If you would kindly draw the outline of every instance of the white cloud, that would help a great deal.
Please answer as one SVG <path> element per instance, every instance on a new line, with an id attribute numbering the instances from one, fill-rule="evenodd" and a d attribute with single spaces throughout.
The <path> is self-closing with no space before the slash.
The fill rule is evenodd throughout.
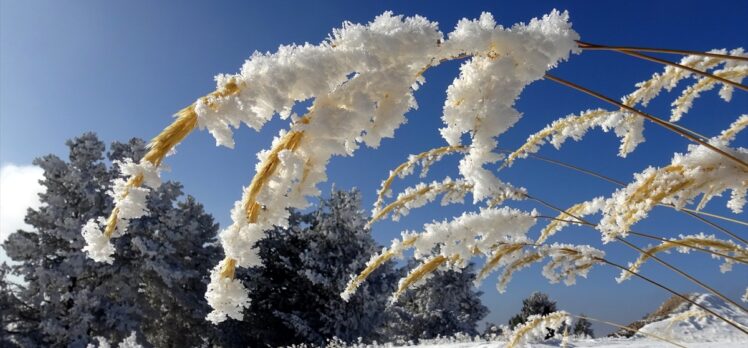
<path id="1" fill-rule="evenodd" d="M 38 194 L 44 191 L 44 187 L 40 185 L 38 181 L 43 178 L 43 170 L 37 166 L 29 165 L 18 166 L 13 164 L 5 164 L 0 169 L 0 242 L 2 242 L 12 233 L 19 229 L 29 227 L 24 222 L 24 218 L 29 207 L 36 208 L 40 205 Z"/>

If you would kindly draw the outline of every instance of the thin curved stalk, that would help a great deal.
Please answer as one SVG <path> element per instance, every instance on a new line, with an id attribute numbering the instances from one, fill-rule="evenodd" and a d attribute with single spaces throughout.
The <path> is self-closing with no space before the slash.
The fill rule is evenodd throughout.
<path id="1" fill-rule="evenodd" d="M 671 240 L 653 235 L 634 231 L 628 231 L 629 234 L 635 235 L 641 237 L 658 241 L 664 243 L 670 243 L 679 246 L 703 252 L 713 255 L 732 260 L 739 263 L 748 264 L 748 260 L 743 259 L 719 252 L 696 246 L 683 243 L 677 240 Z M 549 216 L 539 215 L 535 218 L 540 218 L 568 223 L 571 224 L 579 224 L 590 227 L 595 227 L 594 223 L 588 223 L 575 220 L 567 220 Z"/>
<path id="2" fill-rule="evenodd" d="M 554 76 L 546 73 L 544 77 L 550 80 L 590 95 L 640 116 L 690 140 L 711 150 L 735 162 L 748 171 L 748 164 L 740 159 L 710 144 L 699 136 L 693 134 L 694 132 L 688 131 L 683 127 L 677 126 L 669 122 L 639 110 L 621 103 L 613 99 L 574 83 Z"/>
<path id="3" fill-rule="evenodd" d="M 635 333 L 633 334 L 639 333 L 643 335 L 652 337 L 654 338 L 679 347 L 688 348 L 682 345 L 663 337 L 650 333 L 640 331 L 631 327 L 611 322 L 593 318 L 586 316 L 570 315 L 577 318 L 589 320 L 601 323 L 608 325 L 626 330 Z"/>
<path id="4" fill-rule="evenodd" d="M 640 248 L 632 243 L 629 242 L 622 238 L 618 237 L 616 239 L 634 249 L 656 261 L 664 266 L 668 268 L 716 295 L 722 299 L 740 308 L 743 312 L 748 313 L 748 309 L 747 309 L 736 301 L 733 300 L 723 295 L 715 289 L 702 282 L 685 272 L 661 259 L 654 254 Z"/>
<path id="5" fill-rule="evenodd" d="M 645 255 L 684 277 L 720 298 L 734 305 L 748 314 L 748 310 L 740 304 L 724 295 L 715 289 L 707 285 L 683 271 L 648 252 L 642 249 L 620 237 L 614 238 L 640 253 Z M 587 225 L 596 225 L 580 217 L 576 216 L 541 199 L 525 194 L 527 198 L 559 212 L 579 221 Z"/>
<path id="6" fill-rule="evenodd" d="M 692 73 L 716 80 L 725 84 L 727 84 L 743 90 L 748 92 L 748 86 L 743 85 L 739 83 L 714 75 L 707 72 L 696 69 L 673 62 L 629 50 L 614 50 L 614 51 L 631 56 L 642 59 L 674 67 L 688 71 Z"/>
<path id="7" fill-rule="evenodd" d="M 748 241 L 727 229 L 711 221 L 698 215 L 703 215 L 746 226 L 748 226 L 748 222 L 746 222 L 731 218 L 698 210 L 694 210 L 686 208 L 675 209 L 675 205 L 660 203 L 659 206 L 667 207 L 684 213 L 728 235 L 733 238 L 742 242 L 748 245 Z M 600 173 L 595 172 L 575 165 L 534 154 L 529 154 L 528 156 L 536 159 L 560 166 L 589 175 L 614 184 L 621 187 L 626 187 L 625 183 Z M 510 150 L 498 149 L 502 152 L 511 152 Z"/>
<path id="8" fill-rule="evenodd" d="M 724 59 L 735 60 L 748 61 L 748 57 L 727 55 L 707 52 L 688 50 L 643 47 L 629 46 L 618 46 L 604 45 L 589 43 L 577 40 L 577 43 L 579 47 L 585 50 L 596 50 L 619 51 L 634 51 L 658 53 L 662 53 L 684 55 L 691 55 L 711 57 Z"/>
<path id="9" fill-rule="evenodd" d="M 623 266 L 603 258 L 595 258 L 599 261 L 618 268 L 652 284 L 657 286 L 702 309 L 716 317 L 724 321 L 730 325 L 736 328 L 747 335 L 748 335 L 748 330 L 739 324 L 732 321 L 720 315 L 707 307 L 702 305 L 679 293 L 662 284 L 643 275 L 637 272 L 634 272 Z"/>
<path id="10" fill-rule="evenodd" d="M 748 226 L 748 222 L 743 221 L 726 217 L 719 215 L 707 212 L 696 210 L 685 208 L 680 209 L 691 213 L 707 216 L 714 218 L 721 219 L 730 222 L 746 226 Z"/>

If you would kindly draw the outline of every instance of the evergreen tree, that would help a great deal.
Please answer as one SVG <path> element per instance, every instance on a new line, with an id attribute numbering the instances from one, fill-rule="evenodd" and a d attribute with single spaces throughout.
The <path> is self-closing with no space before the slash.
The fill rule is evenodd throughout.
<path id="1" fill-rule="evenodd" d="M 584 318 L 580 318 L 576 320 L 573 326 L 572 333 L 573 335 L 577 336 L 594 338 L 594 332 L 592 328 L 591 329 L 592 324 L 588 320 Z M 579 316 L 584 317 L 584 313 Z"/>
<path id="2" fill-rule="evenodd" d="M 97 263 L 89 259 L 82 250 L 84 244 L 80 227 L 91 218 L 104 215 L 113 208 L 109 194 L 112 179 L 119 175 L 117 164 L 108 167 L 104 159 L 105 146 L 93 133 L 86 133 L 67 142 L 69 157 L 66 162 L 53 154 L 36 159 L 33 163 L 44 170 L 44 179 L 40 182 L 47 190 L 39 196 L 43 204 L 37 209 L 29 209 L 25 221 L 33 227 L 32 231 L 18 231 L 10 235 L 4 246 L 9 257 L 18 263 L 12 266 L 13 273 L 23 277 L 25 286 L 17 291 L 18 299 L 34 313 L 43 345 L 56 346 L 84 347 L 98 335 L 112 342 L 121 342 L 134 331 L 157 346 L 189 346 L 201 343 L 213 328 L 202 320 L 208 311 L 203 299 L 207 270 L 220 255 L 215 247 L 201 247 L 215 236 L 217 228 L 212 219 L 193 198 L 177 201 L 182 194 L 181 185 L 174 183 L 166 183 L 151 193 L 148 200 L 149 215 L 133 221 L 126 235 L 113 241 L 118 252 L 113 264 Z M 110 161 L 132 158 L 137 161 L 146 151 L 143 140 L 133 139 L 127 144 L 113 143 L 107 156 Z"/>
<path id="3" fill-rule="evenodd" d="M 487 322 L 485 325 L 485 329 L 481 335 L 484 339 L 488 340 L 492 340 L 502 335 L 503 334 L 503 330 L 501 326 L 492 322 Z"/>
<path id="4" fill-rule="evenodd" d="M 471 265 L 461 271 L 443 270 L 436 271 L 424 284 L 409 290 L 399 298 L 397 302 L 389 308 L 393 319 L 388 322 L 387 331 L 391 339 L 402 342 L 450 336 L 459 333 L 478 335 L 477 323 L 487 315 L 488 310 L 481 302 L 480 297 L 482 293 L 474 288 L 475 275 Z M 410 260 L 408 269 L 417 266 L 417 262 Z"/>
<path id="5" fill-rule="evenodd" d="M 523 306 L 521 312 L 509 319 L 509 326 L 512 330 L 518 325 L 525 323 L 530 315 L 546 315 L 551 313 L 557 311 L 556 302 L 549 299 L 547 294 L 540 292 L 535 292 L 527 298 L 523 300 Z M 546 328 L 547 332 L 546 339 L 553 337 L 555 334 L 555 330 L 551 328 Z M 563 327 L 559 330 L 563 332 Z"/>
<path id="6" fill-rule="evenodd" d="M 0 347 L 24 347 L 40 345 L 38 327 L 39 319 L 36 311 L 32 308 L 26 306 L 16 295 L 19 290 L 19 286 L 9 277 L 11 269 L 4 261 L 0 266 Z"/>
<path id="7" fill-rule="evenodd" d="M 245 312 L 245 322 L 221 324 L 223 329 L 245 336 L 224 344 L 238 346 L 281 346 L 299 343 L 306 343 L 324 345 L 327 340 L 336 337 L 345 342 L 352 342 L 361 338 L 366 341 L 381 339 L 377 330 L 383 323 L 387 296 L 393 291 L 399 274 L 395 274 L 390 263 L 375 272 L 351 299 L 347 302 L 340 297 L 351 275 L 360 271 L 373 253 L 377 252 L 379 248 L 365 227 L 366 217 L 360 207 L 360 196 L 357 191 L 347 192 L 334 190 L 329 199 L 322 200 L 316 209 L 306 214 L 292 210 L 288 228 L 277 228 L 267 232 L 267 237 L 258 243 L 259 253 L 264 265 L 239 274 L 250 289 L 251 307 Z"/>

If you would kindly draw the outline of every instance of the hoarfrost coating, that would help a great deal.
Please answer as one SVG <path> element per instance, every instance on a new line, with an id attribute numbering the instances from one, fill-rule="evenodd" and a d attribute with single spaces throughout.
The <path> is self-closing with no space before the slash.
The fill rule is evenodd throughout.
<path id="1" fill-rule="evenodd" d="M 745 193 L 748 182 L 748 172 L 738 164 L 702 145 L 689 145 L 687 153 L 674 155 L 670 165 L 662 168 L 649 167 L 642 172 L 635 174 L 635 181 L 627 186 L 616 191 L 606 202 L 598 229 L 603 232 L 603 241 L 608 242 L 620 236 L 627 236 L 630 226 L 645 217 L 654 206 L 661 203 L 670 204 L 679 209 L 699 195 L 704 194 L 697 207 L 698 211 L 713 197 L 729 190 L 733 192 L 727 206 L 736 214 L 741 212 L 745 203 Z M 709 140 L 710 144 L 744 161 L 748 161 L 748 149 L 730 147 L 730 141 L 734 138 L 734 134 L 745 127 L 745 118 L 741 117 L 719 136 Z"/>
<path id="2" fill-rule="evenodd" d="M 115 165 L 118 165 L 123 176 L 130 179 L 118 178 L 114 180 L 112 190 L 107 193 L 114 198 L 115 205 L 114 210 L 118 213 L 115 217 L 117 221 L 113 221 L 115 228 L 107 232 L 107 222 L 104 218 L 92 219 L 83 226 L 82 234 L 86 243 L 84 250 L 93 260 L 100 262 L 113 263 L 114 248 L 109 239 L 127 231 L 129 220 L 138 218 L 148 213 L 146 199 L 151 189 L 158 188 L 161 183 L 158 167 L 150 162 L 143 160 L 135 164 L 130 158 L 123 161 L 115 161 Z M 134 186 L 134 182 L 139 183 Z"/>
<path id="3" fill-rule="evenodd" d="M 259 154 L 258 175 L 232 211 L 233 224 L 221 233 L 221 238 L 228 259 L 236 260 L 238 266 L 249 267 L 258 264 L 252 247 L 272 226 L 285 226 L 288 207 L 301 208 L 307 205 L 306 197 L 320 194 L 316 185 L 326 179 L 325 168 L 332 155 L 352 155 L 361 143 L 375 147 L 405 121 L 404 114 L 417 105 L 412 93 L 423 80 L 422 71 L 445 60 L 466 56 L 473 57 L 463 63 L 460 76 L 449 89 L 444 116 L 446 127 L 443 132 L 449 143 L 454 142 L 453 134 L 461 133 L 469 127 L 476 130 L 468 153 L 461 163 L 460 171 L 465 180 L 472 183 L 474 200 L 482 200 L 502 186 L 500 181 L 482 166 L 494 160 L 495 138 L 519 120 L 519 113 L 513 109 L 514 102 L 526 84 L 541 78 L 546 71 L 578 49 L 574 41 L 578 36 L 570 27 L 567 14 L 554 11 L 542 18 L 508 28 L 497 26 L 492 16 L 485 12 L 477 21 L 461 20 L 446 40 L 435 24 L 422 17 L 402 17 L 386 12 L 367 25 L 346 23 L 320 45 L 283 46 L 274 54 L 254 54 L 245 64 L 239 74 L 217 76 L 218 89 L 230 83 L 242 86 L 237 94 L 198 100 L 196 107 L 200 127 L 205 127 L 215 136 L 218 144 L 232 146 L 231 128 L 243 123 L 258 130 L 276 113 L 292 119 L 291 130 L 281 132 L 270 149 Z M 294 103 L 314 97 L 314 102 L 305 116 L 299 117 L 290 113 Z M 235 318 L 235 309 L 219 307 L 211 318 L 219 322 L 230 311 Z M 259 214 L 247 214 L 253 205 L 264 207 Z M 220 289 L 219 277 L 212 276 L 212 289 Z M 467 98 L 471 101 L 455 106 L 454 98 Z M 247 302 L 237 301 L 236 306 L 243 307 Z"/>

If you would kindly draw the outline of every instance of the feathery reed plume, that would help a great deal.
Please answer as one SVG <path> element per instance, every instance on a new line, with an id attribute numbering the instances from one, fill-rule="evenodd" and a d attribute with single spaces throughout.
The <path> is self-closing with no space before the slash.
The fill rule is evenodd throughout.
<path id="1" fill-rule="evenodd" d="M 357 275 L 352 277 L 347 285 L 345 290 L 341 293 L 341 297 L 346 301 L 348 301 L 358 288 L 366 279 L 366 278 L 378 268 L 385 263 L 396 257 L 401 257 L 404 251 L 413 246 L 419 236 L 415 235 L 411 235 L 407 237 L 404 236 L 402 243 L 398 240 L 394 240 L 390 248 L 384 248 L 382 252 L 377 255 L 373 255 L 366 265 L 366 268 Z"/>
<path id="2" fill-rule="evenodd" d="M 113 263 L 114 248 L 109 240 L 116 236 L 117 232 L 124 233 L 130 220 L 140 217 L 147 213 L 145 200 L 151 188 L 157 188 L 160 184 L 159 167 L 166 156 L 170 154 L 179 143 L 197 126 L 198 117 L 193 104 L 177 112 L 175 120 L 150 141 L 147 152 L 137 165 L 130 158 L 118 163 L 120 167 L 123 177 L 115 179 L 111 195 L 114 199 L 115 206 L 107 219 L 100 218 L 89 220 L 81 230 L 86 243 L 83 249 L 94 261 Z M 208 95 L 201 98 L 209 107 L 213 106 L 211 100 L 236 94 L 241 87 L 231 80 L 220 89 Z"/>
<path id="3" fill-rule="evenodd" d="M 429 184 L 424 183 L 420 183 L 414 187 L 408 187 L 401 193 L 397 197 L 395 201 L 378 210 L 365 226 L 369 227 L 375 222 L 386 217 L 390 213 L 393 221 L 398 221 L 400 217 L 407 215 L 411 209 L 421 207 L 436 199 L 438 195 L 443 194 L 441 204 L 446 205 L 452 203 L 456 203 L 463 202 L 465 196 L 472 189 L 472 185 L 460 180 L 453 180 L 449 177 L 440 183 L 435 181 Z"/>
<path id="4" fill-rule="evenodd" d="M 604 241 L 608 241 L 617 236 L 625 236 L 632 225 L 646 216 L 654 206 L 661 203 L 670 204 L 679 209 L 698 195 L 703 194 L 701 207 L 712 197 L 728 190 L 733 191 L 733 195 L 727 206 L 736 214 L 742 211 L 745 202 L 742 198 L 748 184 L 748 170 L 701 145 L 689 145 L 689 152 L 685 154 L 675 154 L 669 166 L 657 169 L 651 167 L 635 175 L 636 181 L 617 191 L 607 200 L 603 217 L 598 227 L 604 234 Z M 731 149 L 728 141 L 713 138 L 709 141 L 737 158 L 748 159 L 748 149 Z"/>
<path id="5" fill-rule="evenodd" d="M 513 330 L 509 341 L 506 348 L 511 348 L 515 347 L 524 340 L 536 337 L 543 337 L 546 333 L 546 328 L 557 329 L 563 325 L 570 326 L 571 324 L 571 316 L 566 311 L 558 311 L 544 315 L 532 315 L 528 317 L 526 322 Z"/>
<path id="6" fill-rule="evenodd" d="M 390 187 L 395 178 L 403 178 L 413 173 L 416 166 L 421 165 L 422 169 L 420 175 L 421 179 L 426 176 L 431 165 L 439 160 L 445 155 L 452 153 L 465 151 L 467 149 L 464 146 L 458 145 L 456 146 L 445 146 L 433 149 L 414 155 L 410 155 L 407 161 L 401 164 L 395 169 L 390 171 L 388 178 L 383 181 L 377 195 L 377 199 L 374 205 L 373 215 L 376 215 L 381 209 L 384 203 L 384 198 L 390 194 Z"/>
<path id="7" fill-rule="evenodd" d="M 632 276 L 632 272 L 638 272 L 641 266 L 648 260 L 656 254 L 674 249 L 681 253 L 688 253 L 691 247 L 696 247 L 703 248 L 730 255 L 748 264 L 748 249 L 743 248 L 731 241 L 720 240 L 711 235 L 706 235 L 702 234 L 682 236 L 671 241 L 665 241 L 658 245 L 645 249 L 646 252 L 641 254 L 634 263 L 629 263 L 629 267 L 628 271 L 623 271 L 616 280 L 620 283 L 628 279 Z M 731 259 L 723 258 L 725 263 L 719 267 L 722 273 L 729 271 L 735 261 Z M 715 258 L 720 258 L 715 254 L 710 254 Z"/>
<path id="8" fill-rule="evenodd" d="M 732 141 L 738 133 L 745 129 L 748 125 L 748 114 L 743 114 L 726 129 L 720 134 L 719 139 L 724 142 L 728 143 Z"/>
<path id="9" fill-rule="evenodd" d="M 684 114 L 688 112 L 691 108 L 694 100 L 698 98 L 701 94 L 714 88 L 720 82 L 716 80 L 707 77 L 703 77 L 695 83 L 684 90 L 682 93 L 671 105 L 673 107 L 670 122 L 676 122 L 680 120 Z M 736 82 L 741 82 L 748 74 L 748 64 L 737 66 L 727 68 L 714 72 L 714 75 Z M 725 84 L 719 92 L 721 98 L 729 102 L 731 98 L 733 87 Z"/>
<path id="10" fill-rule="evenodd" d="M 526 253 L 521 257 L 511 263 L 505 267 L 504 271 L 500 277 L 497 284 L 497 288 L 500 293 L 505 293 L 508 283 L 511 279 L 513 274 L 517 271 L 521 269 L 530 265 L 535 262 L 543 259 L 543 254 L 538 251 L 535 251 Z"/>
<path id="11" fill-rule="evenodd" d="M 456 255 L 449 258 L 442 255 L 437 255 L 423 261 L 420 265 L 410 271 L 407 276 L 403 278 L 399 281 L 398 288 L 395 293 L 393 293 L 389 303 L 395 303 L 399 298 L 408 289 L 424 282 L 444 263 L 457 261 L 460 257 Z"/>
<path id="12" fill-rule="evenodd" d="M 539 237 L 536 242 L 538 244 L 542 244 L 550 237 L 565 227 L 569 225 L 568 219 L 577 220 L 580 224 L 584 222 L 579 220 L 579 218 L 593 214 L 603 209 L 605 201 L 604 197 L 598 197 L 591 200 L 576 204 L 565 210 L 565 212 L 560 213 L 556 219 L 552 219 L 548 224 L 541 232 Z"/>
<path id="13" fill-rule="evenodd" d="M 743 90 L 748 91 L 748 86 L 743 85 L 738 82 L 735 82 L 713 74 L 707 72 L 681 65 L 677 63 L 655 57 L 635 52 L 627 51 L 618 51 L 624 54 L 632 56 L 638 58 L 651 61 L 689 71 L 691 73 L 715 80 L 730 86 L 738 88 Z M 741 64 L 735 60 L 729 60 L 727 64 L 736 63 Z"/>
<path id="14" fill-rule="evenodd" d="M 464 196 L 471 192 L 474 186 L 461 179 L 455 180 L 448 177 L 440 182 L 434 181 L 428 184 L 423 182 L 418 184 L 414 187 L 409 187 L 399 194 L 393 202 L 378 210 L 366 225 L 368 228 L 377 221 L 387 217 L 390 213 L 393 221 L 398 221 L 401 217 L 406 215 L 413 209 L 421 207 L 433 201 L 440 195 L 442 195 L 441 204 L 443 206 L 454 203 L 460 203 L 464 201 Z M 498 206 L 508 199 L 519 200 L 523 200 L 527 191 L 523 188 L 515 188 L 508 184 L 501 183 L 498 188 L 494 189 L 494 194 L 487 204 L 490 207 Z"/>
<path id="15" fill-rule="evenodd" d="M 506 257 L 520 250 L 527 245 L 524 243 L 513 243 L 511 244 L 503 244 L 499 246 L 493 252 L 486 263 L 479 272 L 476 277 L 475 282 L 476 286 L 490 274 L 494 270 L 500 267 L 506 263 Z"/>
<path id="16" fill-rule="evenodd" d="M 549 141 L 557 150 L 569 138 L 579 141 L 589 129 L 597 125 L 602 125 L 602 121 L 611 116 L 615 116 L 613 112 L 602 109 L 593 109 L 582 112 L 578 115 L 570 115 L 556 120 L 541 130 L 529 136 L 526 142 L 513 152 L 509 154 L 503 163 L 501 167 L 510 167 L 517 158 L 525 158 L 530 154 L 538 152 L 541 146 Z"/>
<path id="17" fill-rule="evenodd" d="M 340 296 L 347 300 L 364 279 L 379 266 L 393 257 L 402 255 L 403 250 L 412 247 L 416 250 L 414 254 L 416 259 L 430 258 L 434 257 L 433 250 L 438 249 L 438 254 L 452 261 L 454 267 L 463 268 L 467 266 L 470 259 L 477 254 L 492 255 L 492 250 L 498 245 L 506 243 L 527 243 L 526 233 L 535 223 L 534 212 L 528 213 L 507 207 L 501 208 L 483 208 L 477 213 L 464 213 L 450 221 L 434 222 L 424 226 L 424 232 L 419 234 L 407 232 L 403 234 L 402 241 L 395 239 L 389 249 L 385 249 L 378 255 L 373 256 L 367 264 L 367 268 L 357 276 L 352 278 L 346 289 Z"/>
<path id="18" fill-rule="evenodd" d="M 714 152 L 734 162 L 743 168 L 748 170 L 748 162 L 727 151 L 722 150 L 720 147 L 713 145 L 704 137 L 693 131 L 681 126 L 676 125 L 635 108 L 626 105 L 595 91 L 577 84 L 546 73 L 544 77 L 559 84 L 576 90 L 594 97 L 632 113 L 650 121 L 664 128 Z"/>
<path id="19" fill-rule="evenodd" d="M 544 266 L 542 274 L 553 284 L 563 280 L 567 286 L 575 284 L 577 275 L 586 278 L 588 272 L 595 264 L 599 264 L 601 259 L 605 254 L 600 250 L 584 245 L 556 244 L 541 248 L 544 255 L 551 258 L 551 261 Z"/>
<path id="20" fill-rule="evenodd" d="M 667 65 L 662 73 L 654 73 L 650 79 L 640 82 L 635 85 L 637 89 L 623 98 L 623 103 L 632 107 L 638 105 L 647 106 L 647 104 L 664 90 L 670 91 L 677 86 L 679 82 L 693 75 L 693 73 L 687 70 Z M 725 62 L 725 59 L 718 57 L 708 57 L 691 55 L 682 58 L 678 64 L 701 71 L 708 71 Z M 742 50 L 738 49 L 730 52 L 734 55 L 738 55 L 742 54 Z M 713 50 L 709 52 L 727 54 L 727 50 Z"/>
<path id="21" fill-rule="evenodd" d="M 645 140 L 642 134 L 643 126 L 643 121 L 640 117 L 624 110 L 610 111 L 602 109 L 594 109 L 583 112 L 578 115 L 572 115 L 556 120 L 541 130 L 529 136 L 525 143 L 509 155 L 502 165 L 502 168 L 511 166 L 515 160 L 526 157 L 530 154 L 538 152 L 541 146 L 549 141 L 557 150 L 569 138 L 579 141 L 590 128 L 601 127 L 606 132 L 612 129 L 621 138 L 621 145 L 619 151 L 619 156 L 624 157 L 635 149 L 638 144 Z M 645 106 L 664 89 L 670 91 L 682 80 L 694 74 L 678 67 L 666 66 L 663 73 L 655 73 L 650 79 L 636 84 L 637 90 L 622 98 L 624 106 L 634 107 L 639 104 Z M 715 75 L 737 81 L 743 77 L 748 66 L 741 62 L 725 62 L 724 58 L 695 56 L 689 56 L 682 59 L 680 64 L 693 69 L 706 71 L 724 63 L 726 68 L 714 73 Z M 673 102 L 685 107 L 680 114 L 687 112 L 694 98 L 701 92 L 710 89 L 719 81 L 705 77 L 697 82 L 700 87 L 693 86 L 685 91 L 681 101 Z M 721 92 L 725 101 L 729 101 L 729 92 L 732 86 L 725 86 L 725 92 Z M 737 49 L 729 53 L 735 56 L 743 56 L 742 49 Z M 712 51 L 727 54 L 726 50 Z"/>

